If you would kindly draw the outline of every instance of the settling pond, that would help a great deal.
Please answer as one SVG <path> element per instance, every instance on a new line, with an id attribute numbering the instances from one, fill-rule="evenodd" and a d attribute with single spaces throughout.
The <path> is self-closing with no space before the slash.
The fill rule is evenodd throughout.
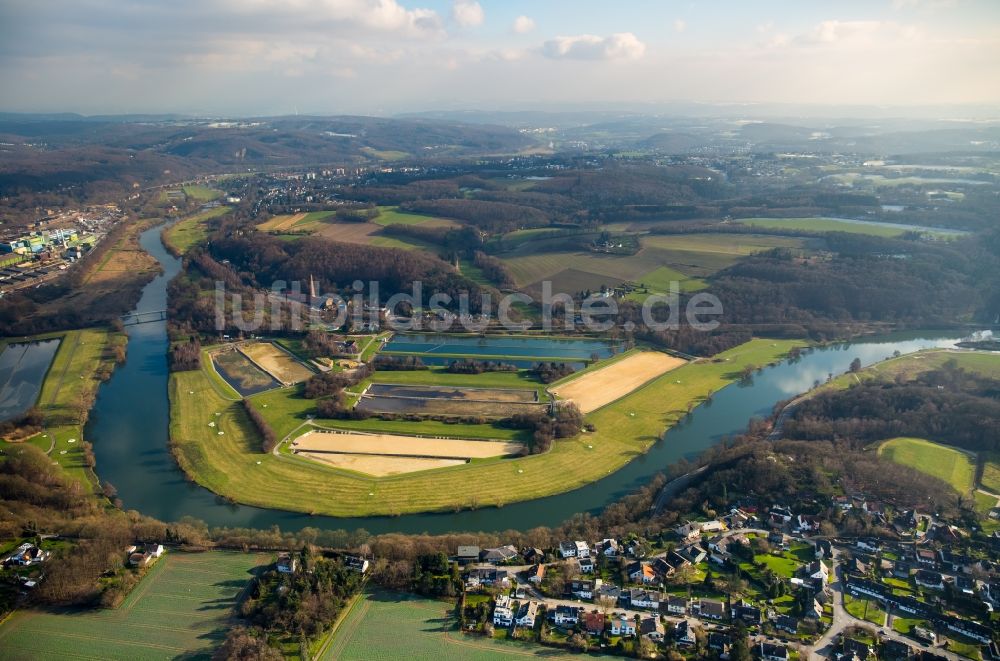
<path id="1" fill-rule="evenodd" d="M 787 361 L 756 374 L 751 382 L 731 385 L 717 392 L 710 404 L 702 405 L 651 448 L 649 452 L 604 479 L 568 493 L 493 509 L 436 514 L 339 519 L 227 504 L 207 490 L 188 482 L 168 451 L 167 344 L 164 321 L 130 326 L 128 360 L 101 386 L 86 436 L 94 443 L 98 475 L 115 486 L 125 506 L 169 522 L 189 515 L 215 526 L 267 528 L 274 525 L 290 531 L 304 527 L 356 529 L 363 528 L 373 532 L 442 532 L 456 530 L 496 530 L 556 524 L 579 512 L 595 512 L 646 483 L 649 478 L 684 457 L 692 457 L 730 435 L 742 431 L 751 417 L 768 415 L 775 403 L 810 389 L 816 382 L 846 371 L 854 357 L 868 365 L 891 356 L 895 350 L 906 353 L 929 347 L 953 346 L 960 338 L 927 332 L 876 338 L 809 351 L 796 361 Z M 165 285 L 178 271 L 181 263 L 162 248 L 158 228 L 144 232 L 140 243 L 163 264 L 164 272 L 145 287 L 138 311 L 165 309 Z"/>
<path id="2" fill-rule="evenodd" d="M 50 367 L 60 343 L 59 338 L 32 342 L 7 344 L 0 354 L 0 421 L 7 421 L 21 416 L 36 404 L 46 375 Z"/>

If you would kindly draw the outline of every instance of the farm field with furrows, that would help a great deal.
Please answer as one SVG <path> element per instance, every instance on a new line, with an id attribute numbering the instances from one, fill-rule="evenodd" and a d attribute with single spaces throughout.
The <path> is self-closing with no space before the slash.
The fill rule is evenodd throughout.
<path id="1" fill-rule="evenodd" d="M 130 661 L 170 659 L 210 659 L 214 649 L 226 636 L 237 597 L 251 578 L 251 571 L 266 560 L 266 556 L 235 553 L 215 552 L 192 554 L 169 551 L 148 570 L 146 575 L 118 608 L 105 610 L 19 611 L 0 626 L 0 657 L 29 660 L 62 658 Z"/>

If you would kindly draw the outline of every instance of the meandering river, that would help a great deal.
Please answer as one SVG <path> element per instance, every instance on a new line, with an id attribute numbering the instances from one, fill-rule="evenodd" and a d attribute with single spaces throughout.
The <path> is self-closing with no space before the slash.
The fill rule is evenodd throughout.
<path id="1" fill-rule="evenodd" d="M 97 401 L 85 434 L 94 444 L 99 476 L 116 487 L 125 507 L 170 522 L 189 515 L 215 526 L 296 529 L 308 526 L 331 529 L 364 529 L 374 532 L 441 532 L 459 530 L 497 530 L 557 524 L 578 512 L 595 512 L 646 483 L 652 476 L 684 457 L 692 457 L 728 436 L 742 431 L 751 417 L 768 415 L 775 403 L 805 391 L 832 374 L 844 373 L 856 356 L 865 366 L 889 357 L 896 351 L 906 353 L 929 347 L 953 346 L 959 337 L 937 333 L 900 334 L 812 350 L 796 361 L 787 361 L 756 374 L 750 383 L 733 384 L 717 392 L 711 402 L 698 407 L 646 453 L 606 478 L 568 493 L 493 509 L 395 517 L 342 518 L 321 517 L 229 504 L 186 479 L 168 450 L 169 413 L 167 391 L 168 376 L 166 323 L 161 321 L 129 327 L 128 359 L 99 390 Z M 159 227 L 143 232 L 139 243 L 163 265 L 163 273 L 146 285 L 136 311 L 142 312 L 166 309 L 166 284 L 179 272 L 181 263 L 162 247 Z"/>

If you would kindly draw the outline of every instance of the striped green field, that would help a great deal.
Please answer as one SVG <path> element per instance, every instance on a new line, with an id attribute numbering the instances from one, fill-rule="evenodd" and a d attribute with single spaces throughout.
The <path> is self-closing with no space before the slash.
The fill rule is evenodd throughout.
<path id="1" fill-rule="evenodd" d="M 601 655 L 582 656 L 537 645 L 464 634 L 459 631 L 452 604 L 399 593 L 375 592 L 358 600 L 340 624 L 331 641 L 320 658 L 324 661 L 393 661 L 400 659 L 447 661 L 506 661 L 513 658 L 580 658 L 597 659 L 612 658 Z"/>
<path id="2" fill-rule="evenodd" d="M 452 220 L 428 215 L 403 211 L 394 206 L 378 206 L 379 214 L 374 221 L 378 225 L 385 226 L 398 224 L 411 225 L 421 225 L 427 227 L 456 227 L 460 224 Z"/>
<path id="3" fill-rule="evenodd" d="M 210 659 L 213 651 L 226 636 L 237 597 L 250 579 L 253 568 L 267 560 L 266 556 L 217 552 L 190 554 L 169 551 L 152 568 L 121 605 L 115 609 L 47 611 L 29 610 L 17 612 L 0 626 L 0 657 L 12 659 L 80 659 L 109 660 Z"/>
<path id="4" fill-rule="evenodd" d="M 548 453 L 515 458 L 478 460 L 465 465 L 375 479 L 321 465 L 303 458 L 261 453 L 260 441 L 240 403 L 227 399 L 228 394 L 202 370 L 171 374 L 169 390 L 171 405 L 170 439 L 181 467 L 198 483 L 239 503 L 337 516 L 393 515 L 501 505 L 565 492 L 598 480 L 641 456 L 667 429 L 687 414 L 689 405 L 700 403 L 711 393 L 739 379 L 744 366 L 761 366 L 779 359 L 802 342 L 757 339 L 717 355 L 718 361 L 692 362 L 677 369 L 587 416 L 597 431 L 556 442 Z M 305 409 L 285 415 L 274 398 L 285 390 L 275 390 L 250 399 L 253 404 L 270 422 L 280 438 L 305 422 Z M 420 433 L 429 422 L 376 421 L 380 425 L 402 424 L 401 432 Z M 291 402 L 311 407 L 305 399 Z M 457 426 L 434 423 L 457 431 Z"/>
<path id="5" fill-rule="evenodd" d="M 908 229 L 901 227 L 897 228 L 880 225 L 862 223 L 846 222 L 840 219 L 817 217 L 807 218 L 753 218 L 739 219 L 738 222 L 764 228 L 773 229 L 801 230 L 816 232 L 839 232 L 856 233 L 884 237 L 895 237 L 904 234 Z"/>
<path id="6" fill-rule="evenodd" d="M 1000 494 L 1000 453 L 996 452 L 985 453 L 984 469 L 981 480 L 981 487 L 995 494 Z"/>

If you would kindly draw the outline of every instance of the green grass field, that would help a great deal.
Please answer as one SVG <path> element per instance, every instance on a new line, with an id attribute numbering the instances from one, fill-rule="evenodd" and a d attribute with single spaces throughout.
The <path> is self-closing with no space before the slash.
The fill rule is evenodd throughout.
<path id="1" fill-rule="evenodd" d="M 448 372 L 444 367 L 432 367 L 426 370 L 402 371 L 376 371 L 369 380 L 375 383 L 389 383 L 423 385 L 436 385 L 458 387 L 503 388 L 526 389 L 535 390 L 540 401 L 548 401 L 549 397 L 546 391 L 546 385 L 541 383 L 527 370 L 520 370 L 513 372 L 488 372 L 480 374 L 464 374 Z"/>
<path id="2" fill-rule="evenodd" d="M 552 280 L 554 290 L 574 291 L 599 288 L 601 284 L 612 286 L 625 281 L 645 282 L 652 287 L 654 282 L 665 291 L 670 280 L 677 279 L 682 283 L 682 291 L 694 291 L 705 286 L 701 279 L 735 263 L 743 256 L 777 247 L 801 248 L 807 243 L 800 238 L 752 235 L 704 234 L 685 235 L 650 235 L 641 237 L 642 248 L 634 255 L 607 255 L 583 251 L 569 252 L 540 252 L 534 253 L 522 251 L 503 257 L 519 286 L 525 286 L 545 280 Z"/>
<path id="3" fill-rule="evenodd" d="M 896 463 L 914 468 L 919 471 L 945 481 L 960 493 L 966 494 L 972 489 L 975 470 L 975 460 L 968 454 L 956 449 L 922 439 L 900 437 L 888 440 L 879 445 L 878 455 Z"/>
<path id="4" fill-rule="evenodd" d="M 394 206 L 378 206 L 379 214 L 375 219 L 375 223 L 379 225 L 384 226 L 399 224 L 408 225 L 422 225 L 432 227 L 454 227 L 458 225 L 454 220 L 447 219 L 416 213 L 412 213 L 400 210 Z"/>
<path id="5" fill-rule="evenodd" d="M 263 454 L 256 434 L 240 404 L 226 399 L 204 371 L 174 373 L 170 379 L 171 419 L 170 435 L 179 463 L 199 484 L 240 503 L 337 516 L 387 515 L 500 505 L 565 492 L 597 480 L 640 456 L 671 426 L 686 415 L 689 406 L 739 378 L 744 366 L 761 366 L 779 359 L 800 342 L 757 339 L 718 355 L 719 362 L 704 361 L 684 365 L 588 416 L 597 431 L 557 442 L 548 453 L 510 459 L 478 461 L 458 466 L 383 478 L 365 477 L 299 458 Z M 300 425 L 292 407 L 287 411 L 271 410 L 277 397 L 287 389 L 262 394 L 251 400 L 271 422 L 279 438 Z M 401 423 L 401 431 L 419 432 L 425 423 Z M 282 406 L 311 407 L 286 395 Z"/>
<path id="6" fill-rule="evenodd" d="M 983 473 L 981 479 L 981 484 L 982 488 L 995 494 L 1000 494 L 1000 452 L 990 452 L 985 454 L 985 460 Z"/>
<path id="7" fill-rule="evenodd" d="M 204 211 L 179 221 L 175 223 L 164 231 L 164 241 L 179 253 L 184 254 L 196 245 L 206 240 L 208 234 L 207 221 L 220 216 L 231 211 L 230 207 L 221 206 Z"/>
<path id="8" fill-rule="evenodd" d="M 881 608 L 877 602 L 869 600 L 857 599 L 845 594 L 843 597 L 845 610 L 851 615 L 855 617 L 875 624 L 881 626 L 885 624 L 886 614 Z"/>
<path id="9" fill-rule="evenodd" d="M 266 556 L 217 552 L 194 554 L 168 552 L 149 571 L 142 581 L 118 608 L 105 610 L 72 610 L 49 612 L 33 610 L 19 611 L 0 626 L 0 657 L 15 659 L 83 659 L 108 660 L 209 659 L 214 649 L 226 637 L 237 596 L 251 577 L 251 569 L 266 560 Z"/>
<path id="10" fill-rule="evenodd" d="M 464 634 L 458 630 L 452 604 L 399 593 L 375 592 L 361 598 L 342 621 L 321 659 L 325 661 L 387 661 L 401 659 L 448 661 L 504 661 L 514 658 L 584 658 L 575 654 L 537 645 Z M 591 659 L 611 658 L 605 656 L 587 655 Z"/>
<path id="11" fill-rule="evenodd" d="M 908 230 L 904 227 L 896 228 L 877 225 L 845 222 L 839 219 L 816 217 L 814 218 L 751 218 L 739 219 L 738 222 L 764 228 L 775 229 L 803 230 L 817 232 L 841 232 L 856 233 L 884 237 L 895 237 L 903 234 Z"/>
<path id="12" fill-rule="evenodd" d="M 186 185 L 182 187 L 186 196 L 191 199 L 204 202 L 211 201 L 222 197 L 223 192 L 219 190 L 205 186 L 199 185 Z"/>

